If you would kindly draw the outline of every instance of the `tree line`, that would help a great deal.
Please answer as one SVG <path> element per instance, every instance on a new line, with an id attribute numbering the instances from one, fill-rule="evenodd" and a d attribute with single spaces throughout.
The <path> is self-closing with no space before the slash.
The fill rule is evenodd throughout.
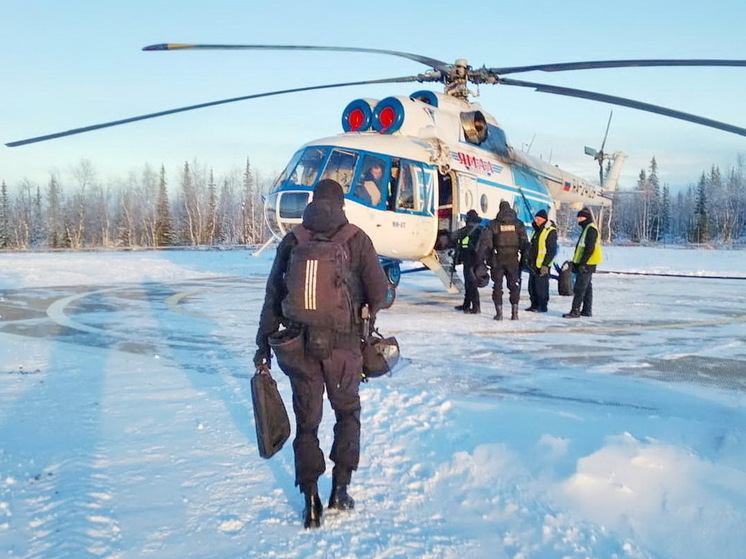
<path id="1" fill-rule="evenodd" d="M 194 161 L 185 163 L 178 176 L 177 184 L 170 188 L 164 167 L 158 171 L 146 166 L 106 185 L 101 183 L 91 162 L 84 160 L 73 169 L 69 177 L 63 181 L 58 174 L 53 174 L 45 186 L 24 179 L 12 194 L 4 181 L 0 187 L 0 249 L 18 249 L 145 248 L 177 246 L 245 245 L 263 242 L 267 237 L 262 212 L 263 196 L 269 189 L 268 181 L 256 176 L 248 159 L 242 171 L 237 169 L 217 179 L 213 170 Z"/>
<path id="2" fill-rule="evenodd" d="M 183 165 L 176 184 L 169 188 L 164 167 L 158 171 L 146 166 L 106 185 L 101 183 L 91 162 L 82 160 L 65 181 L 54 173 L 43 187 L 24 179 L 12 193 L 4 181 L 0 187 L 0 249 L 144 248 L 178 246 L 242 245 L 262 243 L 267 237 L 262 211 L 263 197 L 269 190 L 271 181 L 257 177 L 247 159 L 243 170 L 237 169 L 217 179 L 213 170 L 195 161 Z M 601 216 L 602 234 L 605 241 L 652 243 L 731 243 L 746 235 L 746 158 L 739 156 L 734 166 L 724 172 L 715 166 L 700 175 L 698 182 L 672 195 L 668 184 L 661 184 L 656 159 L 652 159 L 648 168 L 641 170 L 634 188 L 617 190 L 613 203 Z M 575 235 L 575 212 L 564 206 L 558 213 L 557 219 L 560 235 Z"/>
<path id="3" fill-rule="evenodd" d="M 746 236 L 746 158 L 738 156 L 735 165 L 724 172 L 716 166 L 702 173 L 697 182 L 672 194 L 669 184 L 660 182 L 657 160 L 653 157 L 648 168 L 640 171 L 634 188 L 616 190 L 612 205 L 604 210 L 601 216 L 602 235 L 605 242 L 662 243 L 707 243 L 730 244 Z M 557 218 L 559 232 L 563 236 L 571 236 L 577 233 L 575 225 L 575 212 L 564 206 Z"/>

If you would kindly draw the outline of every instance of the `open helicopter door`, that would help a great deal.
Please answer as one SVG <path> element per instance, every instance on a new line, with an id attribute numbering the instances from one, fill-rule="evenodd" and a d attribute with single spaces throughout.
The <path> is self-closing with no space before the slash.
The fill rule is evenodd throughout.
<path id="1" fill-rule="evenodd" d="M 465 215 L 469 209 L 477 209 L 477 180 L 475 176 L 462 173 L 457 173 L 455 182 L 456 188 L 454 194 L 454 213 L 457 219 L 461 215 Z"/>
<path id="2" fill-rule="evenodd" d="M 476 177 L 461 173 L 450 173 L 446 175 L 439 175 L 438 229 L 440 234 L 449 235 L 460 228 L 462 216 L 470 209 L 474 208 L 477 198 L 477 184 Z M 434 271 L 450 293 L 463 292 L 463 284 L 455 268 L 454 259 L 454 251 L 447 248 L 444 242 L 435 246 L 434 254 L 420 261 L 433 271 Z"/>

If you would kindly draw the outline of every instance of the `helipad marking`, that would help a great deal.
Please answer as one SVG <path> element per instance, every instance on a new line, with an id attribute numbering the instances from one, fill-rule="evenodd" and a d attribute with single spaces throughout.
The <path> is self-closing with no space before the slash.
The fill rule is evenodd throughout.
<path id="1" fill-rule="evenodd" d="M 689 322 L 676 322 L 657 324 L 631 324 L 627 326 L 616 326 L 600 327 L 592 326 L 581 328 L 555 328 L 524 330 L 479 330 L 471 332 L 476 335 L 515 334 L 563 334 L 586 333 L 606 333 L 669 329 L 719 325 L 742 321 L 746 321 L 746 315 L 740 315 L 734 317 L 716 320 Z M 392 333 L 401 333 L 392 331 Z"/>
<path id="2" fill-rule="evenodd" d="M 131 333 L 124 332 L 113 330 L 112 331 L 87 325 L 77 321 L 72 318 L 65 313 L 65 308 L 71 303 L 75 301 L 89 296 L 119 290 L 131 288 L 129 285 L 84 292 L 59 299 L 53 302 L 47 309 L 47 316 L 57 324 L 77 330 L 90 333 L 115 337 L 126 340 L 131 338 Z M 176 340 L 165 340 L 166 345 L 200 348 L 204 347 L 205 343 L 198 343 Z"/>
<path id="3" fill-rule="evenodd" d="M 180 306 L 181 301 L 204 290 L 196 290 L 194 291 L 186 291 L 174 294 L 166 298 L 164 302 L 167 308 L 172 311 L 187 316 L 195 318 L 206 319 L 210 317 L 203 313 L 187 310 Z"/>

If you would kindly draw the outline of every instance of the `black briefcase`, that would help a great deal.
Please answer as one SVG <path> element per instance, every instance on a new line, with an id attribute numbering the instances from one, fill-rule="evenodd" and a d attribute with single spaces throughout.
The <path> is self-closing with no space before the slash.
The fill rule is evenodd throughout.
<path id="1" fill-rule="evenodd" d="M 286 409 L 275 380 L 270 375 L 257 372 L 251 379 L 251 388 L 258 447 L 259 453 L 262 458 L 269 458 L 280 450 L 290 435 L 290 423 Z"/>

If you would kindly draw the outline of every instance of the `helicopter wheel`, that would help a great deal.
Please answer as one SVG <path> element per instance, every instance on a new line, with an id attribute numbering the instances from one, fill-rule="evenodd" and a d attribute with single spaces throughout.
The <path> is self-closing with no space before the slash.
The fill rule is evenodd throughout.
<path id="1" fill-rule="evenodd" d="M 390 308 L 393 304 L 396 298 L 396 287 L 393 285 L 389 285 L 388 287 L 385 301 L 381 308 L 382 309 L 386 309 Z"/>
<path id="2" fill-rule="evenodd" d="M 383 267 L 389 282 L 394 288 L 398 286 L 401 278 L 401 270 L 399 262 L 393 262 Z"/>

